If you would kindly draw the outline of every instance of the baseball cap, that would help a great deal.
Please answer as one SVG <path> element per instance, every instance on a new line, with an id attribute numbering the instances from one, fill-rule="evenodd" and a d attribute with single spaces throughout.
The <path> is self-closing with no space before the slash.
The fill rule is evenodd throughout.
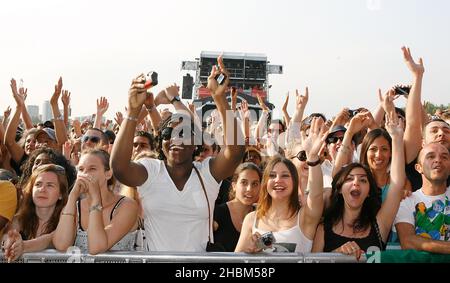
<path id="1" fill-rule="evenodd" d="M 52 140 L 56 142 L 56 137 L 55 130 L 54 130 L 50 128 L 44 128 L 39 130 L 38 130 L 35 135 L 35 137 L 37 137 L 41 134 L 44 133 Z"/>

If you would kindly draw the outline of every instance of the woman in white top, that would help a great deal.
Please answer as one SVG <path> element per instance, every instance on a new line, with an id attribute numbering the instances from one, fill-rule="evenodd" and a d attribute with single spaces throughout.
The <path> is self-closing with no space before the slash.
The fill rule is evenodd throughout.
<path id="1" fill-rule="evenodd" d="M 69 196 L 67 204 L 63 210 L 53 240 L 54 247 L 61 251 L 65 251 L 71 246 L 76 245 L 84 252 L 96 254 L 111 250 L 132 250 L 134 243 L 133 231 L 137 228 L 138 205 L 134 200 L 115 194 L 112 190 L 114 186 L 112 171 L 109 166 L 109 155 L 106 151 L 95 149 L 90 149 L 83 152 L 78 165 L 78 174 L 76 182 Z"/>
<path id="2" fill-rule="evenodd" d="M 245 217 L 240 236 L 235 252 L 258 252 L 270 248 L 280 251 L 310 252 L 316 229 L 321 217 L 323 208 L 323 180 L 319 157 L 319 152 L 324 140 L 324 132 L 323 121 L 314 117 L 308 138 L 303 138 L 303 146 L 308 158 L 309 170 L 309 177 L 308 181 L 309 193 L 303 208 L 298 198 L 298 186 L 299 178 L 296 168 L 290 160 L 280 156 L 272 158 L 267 165 L 263 177 L 263 182 L 260 194 L 257 210 L 249 214 Z M 272 232 L 275 239 L 275 244 L 266 243 L 266 248 L 260 245 L 262 233 Z"/>

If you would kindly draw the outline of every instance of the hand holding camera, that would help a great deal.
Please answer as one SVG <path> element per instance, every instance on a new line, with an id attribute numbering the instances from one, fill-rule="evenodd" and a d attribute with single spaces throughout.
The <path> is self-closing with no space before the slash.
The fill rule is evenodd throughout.
<path id="1" fill-rule="evenodd" d="M 257 248 L 263 250 L 271 248 L 274 243 L 276 243 L 276 240 L 272 232 L 267 232 L 265 233 L 259 237 L 256 243 Z"/>

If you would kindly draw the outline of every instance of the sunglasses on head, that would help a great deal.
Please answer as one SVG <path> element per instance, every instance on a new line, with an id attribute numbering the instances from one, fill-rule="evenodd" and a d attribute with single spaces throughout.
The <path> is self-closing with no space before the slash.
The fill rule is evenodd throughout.
<path id="1" fill-rule="evenodd" d="M 301 150 L 300 153 L 299 151 L 295 157 L 301 161 L 304 162 L 307 160 L 306 152 L 305 150 Z"/>
<path id="2" fill-rule="evenodd" d="M 92 136 L 84 135 L 82 139 L 82 142 L 85 143 L 89 141 L 93 143 L 98 143 L 100 142 L 100 138 L 96 136 Z"/>
<path id="3" fill-rule="evenodd" d="M 331 136 L 333 137 L 328 137 L 326 140 L 326 142 L 327 144 L 336 143 L 340 140 L 341 141 L 343 141 L 344 137 L 343 136 L 341 137 L 337 137 Z"/>
<path id="4" fill-rule="evenodd" d="M 161 132 L 161 138 L 166 141 L 170 140 L 172 137 L 172 133 L 174 129 L 171 127 L 165 127 Z M 184 129 L 181 129 L 181 131 L 179 131 L 178 136 L 179 138 L 184 139 L 190 137 L 190 136 L 186 135 L 188 134 L 184 132 Z M 191 131 L 192 135 L 195 135 L 195 133 Z"/>

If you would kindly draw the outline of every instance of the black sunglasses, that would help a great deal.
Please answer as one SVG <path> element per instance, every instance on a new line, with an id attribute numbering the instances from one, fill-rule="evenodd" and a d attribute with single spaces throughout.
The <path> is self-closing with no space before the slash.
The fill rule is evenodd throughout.
<path id="1" fill-rule="evenodd" d="M 343 136 L 341 137 L 328 137 L 326 140 L 326 142 L 327 144 L 336 143 L 340 140 L 341 141 L 343 141 L 344 137 Z"/>
<path id="2" fill-rule="evenodd" d="M 170 140 L 172 137 L 172 133 L 174 129 L 171 127 L 165 127 L 161 132 L 161 138 L 166 141 Z M 178 133 L 178 137 L 182 139 L 189 137 L 188 135 L 184 133 L 184 129 L 180 129 L 182 130 Z M 192 131 L 191 130 L 192 135 L 194 135 L 196 134 Z"/>
<path id="3" fill-rule="evenodd" d="M 305 150 L 301 150 L 300 153 L 299 151 L 295 157 L 299 159 L 300 161 L 305 162 L 307 159 L 306 152 Z"/>
<path id="4" fill-rule="evenodd" d="M 96 136 L 92 136 L 84 135 L 82 139 L 82 142 L 85 143 L 88 141 L 93 142 L 91 143 L 95 143 L 95 144 L 100 142 L 100 138 Z"/>

